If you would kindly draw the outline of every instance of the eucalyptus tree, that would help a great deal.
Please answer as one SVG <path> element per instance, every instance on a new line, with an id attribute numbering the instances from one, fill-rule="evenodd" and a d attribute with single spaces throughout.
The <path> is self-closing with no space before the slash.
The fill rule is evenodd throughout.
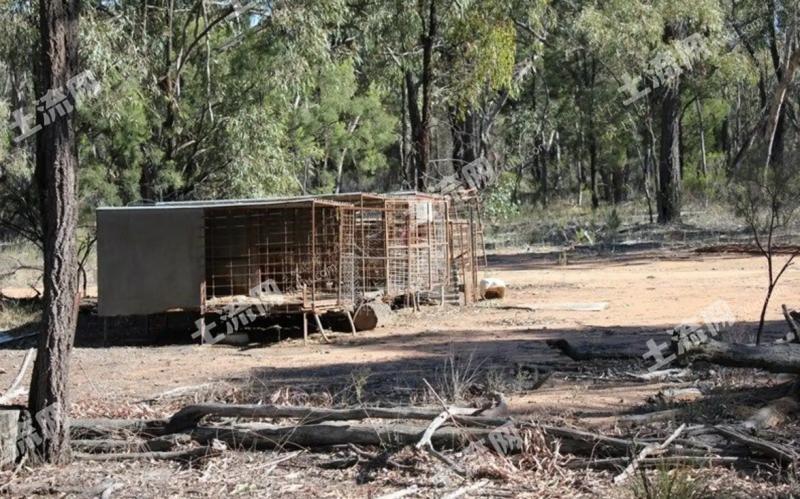
<path id="1" fill-rule="evenodd" d="M 620 79 L 620 99 L 630 104 L 653 106 L 657 131 L 654 138 L 658 145 L 658 187 L 656 195 L 659 223 L 668 223 L 680 219 L 681 195 L 680 127 L 682 104 L 682 92 L 695 67 L 707 64 L 708 59 L 714 57 L 720 46 L 723 27 L 723 9 L 718 0 L 687 0 L 650 2 L 613 0 L 585 6 L 582 13 L 582 26 L 607 69 L 607 78 Z"/>

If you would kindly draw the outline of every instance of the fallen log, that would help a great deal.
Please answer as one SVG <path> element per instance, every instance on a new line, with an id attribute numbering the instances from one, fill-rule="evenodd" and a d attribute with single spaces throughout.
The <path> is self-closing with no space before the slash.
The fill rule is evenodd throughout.
<path id="1" fill-rule="evenodd" d="M 175 433 L 194 427 L 205 416 L 244 418 L 295 418 L 300 420 L 303 425 L 328 421 L 350 421 L 368 418 L 383 419 L 417 419 L 430 420 L 436 418 L 442 412 L 442 408 L 426 407 L 396 407 L 392 408 L 374 407 L 365 407 L 338 409 L 300 406 L 258 405 L 235 405 L 210 403 L 186 406 L 171 417 L 166 429 L 166 433 Z M 450 407 L 448 411 L 457 423 L 474 426 L 499 426 L 509 422 L 509 418 L 470 416 L 478 409 Z"/>
<path id="2" fill-rule="evenodd" d="M 552 348 L 560 350 L 565 355 L 576 361 L 584 361 L 601 359 L 618 360 L 641 359 L 642 355 L 636 352 L 631 352 L 621 351 L 617 348 L 609 348 L 601 345 L 579 344 L 571 344 L 567 339 L 554 339 L 552 340 L 547 340 L 546 344 Z"/>
<path id="3" fill-rule="evenodd" d="M 136 435 L 147 438 L 157 437 L 166 434 L 165 429 L 168 423 L 168 420 L 156 419 L 147 420 L 125 419 L 113 419 L 100 418 L 96 419 L 78 419 L 70 421 L 70 434 L 72 439 L 84 439 L 107 438 L 111 436 L 122 434 Z"/>
<path id="4" fill-rule="evenodd" d="M 273 449 L 278 448 L 317 448 L 351 444 L 374 446 L 392 446 L 399 447 L 416 444 L 419 440 L 427 427 L 403 424 L 352 424 L 340 422 L 329 422 L 319 424 L 295 426 L 282 426 L 263 423 L 250 423 L 224 427 L 208 426 L 198 426 L 189 432 L 193 439 L 203 444 L 209 444 L 215 439 L 225 443 L 231 448 Z M 452 427 L 444 427 L 438 429 L 431 437 L 431 443 L 439 448 L 457 449 L 466 445 L 468 438 L 478 440 L 487 438 L 491 430 L 482 428 L 460 429 Z"/>
<path id="5" fill-rule="evenodd" d="M 270 449 L 279 448 L 316 448 L 350 444 L 373 446 L 412 446 L 419 442 L 428 426 L 391 423 L 356 424 L 333 422 L 295 426 L 282 426 L 264 423 L 250 423 L 231 426 L 198 426 L 189 432 L 192 438 L 202 444 L 207 444 L 216 439 L 236 448 Z M 551 441 L 559 440 L 563 452 L 578 454 L 624 455 L 643 445 L 626 439 L 611 437 L 576 429 L 543 425 L 538 427 Z M 437 429 L 430 437 L 430 444 L 438 448 L 459 449 L 474 441 L 482 441 L 487 439 L 493 428 L 474 428 L 445 426 Z"/>
<path id="6" fill-rule="evenodd" d="M 705 341 L 696 343 L 684 340 L 680 349 L 675 345 L 675 351 L 680 352 L 679 356 L 695 360 L 703 360 L 727 367 L 757 368 L 776 373 L 787 373 L 800 374 L 800 343 L 763 344 L 758 346 L 724 342 L 709 338 Z M 674 336 L 673 344 L 681 340 Z"/>

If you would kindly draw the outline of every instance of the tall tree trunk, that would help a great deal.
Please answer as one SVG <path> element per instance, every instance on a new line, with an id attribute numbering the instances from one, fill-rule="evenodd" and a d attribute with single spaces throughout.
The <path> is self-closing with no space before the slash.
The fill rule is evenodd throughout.
<path id="1" fill-rule="evenodd" d="M 422 91 L 422 100 L 421 121 L 415 143 L 417 154 L 416 188 L 420 191 L 425 190 L 430 153 L 431 105 L 433 78 L 432 61 L 434 40 L 437 32 L 436 0 L 429 0 L 429 10 L 427 22 L 427 29 L 423 32 L 422 41 L 423 50 Z M 424 16 L 424 10 L 420 7 L 420 16 Z M 420 0 L 420 6 L 424 3 Z"/>
<path id="2" fill-rule="evenodd" d="M 665 224 L 679 220 L 681 205 L 680 192 L 681 188 L 679 139 L 680 101 L 678 83 L 664 87 L 661 93 L 661 135 L 659 161 L 659 185 L 657 197 L 658 213 L 658 223 Z"/>
<path id="3" fill-rule="evenodd" d="M 401 99 L 401 131 L 400 156 L 400 167 L 402 171 L 402 175 L 397 176 L 402 181 L 404 181 L 410 185 L 409 181 L 408 160 L 408 133 L 407 102 L 408 96 L 407 87 L 408 83 L 405 77 L 402 78 Z"/>
<path id="4" fill-rule="evenodd" d="M 412 144 L 409 164 L 410 163 L 412 170 L 409 174 L 412 186 L 416 187 L 419 184 L 417 178 L 420 171 L 419 162 L 421 161 L 419 147 L 419 138 L 422 133 L 421 129 L 422 125 L 418 100 L 418 87 L 410 70 L 406 70 L 405 77 L 407 96 L 407 105 Z"/>
<path id="5" fill-rule="evenodd" d="M 469 110 L 462 115 L 457 108 L 450 108 L 452 144 L 452 155 L 454 162 L 454 169 L 458 170 L 464 165 L 472 162 L 479 156 L 479 138 L 480 132 L 475 130 L 475 115 L 473 111 Z"/>
<path id="6" fill-rule="evenodd" d="M 548 174 L 547 155 L 545 152 L 545 146 L 544 137 L 538 134 L 534 142 L 537 153 L 535 157 L 537 173 L 537 179 L 539 183 L 539 198 L 543 208 L 546 208 L 548 204 Z"/>
<path id="7" fill-rule="evenodd" d="M 589 133 L 589 174 L 590 178 L 589 180 L 591 195 L 591 206 L 593 210 L 599 208 L 599 201 L 597 193 L 597 184 L 596 180 L 597 176 L 597 145 L 594 130 L 590 128 Z"/>
<path id="8" fill-rule="evenodd" d="M 705 179 L 708 175 L 707 159 L 707 155 L 705 139 L 705 130 L 703 116 L 702 112 L 702 108 L 699 97 L 695 101 L 696 110 L 698 117 L 698 122 L 700 135 L 701 157 L 701 162 L 702 174 Z"/>
<path id="9" fill-rule="evenodd" d="M 58 116 L 37 135 L 36 166 L 40 189 L 42 216 L 44 228 L 44 287 L 42 329 L 38 342 L 38 351 L 31 382 L 29 404 L 38 438 L 42 439 L 39 449 L 46 460 L 55 463 L 63 463 L 69 459 L 68 402 L 68 384 L 69 358 L 73 342 L 79 301 L 75 233 L 78 215 L 76 190 L 77 160 L 72 113 Z M 39 9 L 40 18 L 41 56 L 38 86 L 40 90 L 65 89 L 68 80 L 74 75 L 77 62 L 79 0 L 40 0 Z M 37 114 L 37 122 L 44 123 L 43 114 Z"/>

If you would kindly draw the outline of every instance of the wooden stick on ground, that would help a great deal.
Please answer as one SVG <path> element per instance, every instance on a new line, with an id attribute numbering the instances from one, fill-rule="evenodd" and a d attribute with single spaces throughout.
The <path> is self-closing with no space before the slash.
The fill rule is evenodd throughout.
<path id="1" fill-rule="evenodd" d="M 23 380 L 28 369 L 28 367 L 35 356 L 36 350 L 35 348 L 30 348 L 27 352 L 24 358 L 19 371 L 12 383 L 4 395 L 0 396 L 0 404 L 5 404 L 12 400 L 16 397 L 25 393 L 27 389 L 19 387 Z"/>
<path id="2" fill-rule="evenodd" d="M 427 428 L 424 433 L 422 437 L 419 441 L 415 446 L 417 449 L 421 449 L 431 444 L 431 438 L 436 431 L 438 429 L 443 425 L 450 416 L 449 412 L 445 410 L 436 417 Z"/>
<path id="3" fill-rule="evenodd" d="M 621 474 L 617 475 L 614 479 L 614 484 L 619 484 L 623 482 L 635 472 L 639 465 L 640 461 L 646 458 L 651 454 L 663 450 L 667 447 L 683 432 L 687 424 L 683 424 L 661 444 L 649 445 L 642 450 L 631 462 Z"/>

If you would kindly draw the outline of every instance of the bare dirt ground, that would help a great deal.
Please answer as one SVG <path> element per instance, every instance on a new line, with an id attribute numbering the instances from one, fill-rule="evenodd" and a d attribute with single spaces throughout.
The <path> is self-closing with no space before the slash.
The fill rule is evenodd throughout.
<path id="1" fill-rule="evenodd" d="M 354 336 L 336 333 L 334 345 L 322 344 L 316 338 L 307 346 L 298 338 L 244 347 L 179 343 L 139 346 L 130 341 L 115 341 L 112 327 L 107 349 L 78 335 L 71 368 L 72 417 L 166 417 L 188 402 L 201 401 L 299 403 L 317 405 L 430 403 L 423 377 L 446 396 L 453 390 L 449 367 L 476 374 L 468 382 L 503 391 L 515 416 L 577 425 L 611 415 L 669 407 L 657 394 L 667 387 L 697 386 L 705 397 L 687 404 L 687 413 L 697 422 L 745 418 L 763 402 L 758 391 L 774 383 L 771 377 L 748 370 L 708 369 L 702 376 L 679 383 L 620 382 L 620 374 L 645 371 L 649 364 L 644 359 L 624 362 L 586 363 L 572 361 L 547 345 L 548 339 L 565 338 L 579 342 L 596 342 L 625 352 L 645 353 L 647 338 L 666 338 L 665 331 L 694 318 L 704 308 L 720 299 L 728 303 L 737 321 L 725 334 L 733 340 L 746 341 L 755 330 L 766 284 L 765 260 L 755 256 L 666 251 L 576 258 L 565 264 L 548 254 L 506 252 L 491 256 L 489 275 L 505 280 L 510 285 L 506 298 L 461 309 L 454 307 L 423 307 L 422 312 L 399 311 L 394 324 Z M 61 468 L 21 468 L 4 492 L 14 495 L 99 496 L 111 486 L 114 497 L 194 496 L 325 497 L 376 497 L 417 483 L 419 497 L 440 497 L 464 484 L 433 461 L 414 473 L 387 469 L 366 480 L 358 467 L 344 470 L 321 469 L 320 463 L 331 456 L 309 451 L 292 460 L 271 465 L 281 454 L 229 451 L 197 468 L 186 469 L 170 463 L 77 463 Z M 469 495 L 504 497 L 589 496 L 640 497 L 633 485 L 612 486 L 610 473 L 583 470 L 557 471 L 524 470 L 503 479 L 493 479 Z M 719 467 L 689 471 L 700 496 L 772 497 L 798 495 L 798 486 L 761 469 L 752 473 Z M 800 306 L 800 270 L 790 267 L 774 295 L 767 316 L 767 335 L 773 339 L 786 333 L 779 304 Z M 0 350 L 0 388 L 10 385 L 28 345 L 23 341 Z M 607 308 L 601 311 L 551 310 L 504 310 L 497 306 L 516 304 L 569 304 L 605 301 Z M 555 371 L 551 377 L 534 391 L 527 388 L 536 380 L 520 375 L 519 365 Z M 160 323 L 147 324 L 152 334 L 158 334 Z M 733 399 L 732 391 L 745 397 Z"/>

